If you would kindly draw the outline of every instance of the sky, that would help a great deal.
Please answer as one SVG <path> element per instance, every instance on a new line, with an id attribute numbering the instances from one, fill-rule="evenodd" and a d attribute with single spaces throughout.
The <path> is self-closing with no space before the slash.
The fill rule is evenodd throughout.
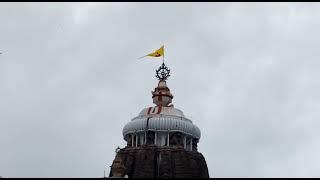
<path id="1" fill-rule="evenodd" d="M 197 148 L 205 157 L 208 167 L 210 177 L 320 177 L 320 133 L 318 129 L 320 125 L 320 49 L 320 3 L 172 3 L 65 3 L 61 2 L 49 3 L 7 3 L 1 2 L 0 8 L 0 90 L 0 177 L 103 177 L 104 169 L 108 176 L 117 146 L 123 148 L 126 144 L 122 136 L 122 128 L 144 108 L 152 105 L 151 91 L 157 86 L 155 71 L 161 64 L 161 58 L 138 58 L 158 49 L 161 45 L 165 45 L 165 63 L 172 71 L 167 83 L 174 97 L 173 104 L 199 127 L 202 135 Z"/>

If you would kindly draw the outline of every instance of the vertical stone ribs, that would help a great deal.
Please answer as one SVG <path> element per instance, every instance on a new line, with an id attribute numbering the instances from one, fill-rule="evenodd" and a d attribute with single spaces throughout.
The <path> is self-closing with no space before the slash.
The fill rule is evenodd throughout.
<path id="1" fill-rule="evenodd" d="M 137 148 L 127 147 L 120 150 L 117 154 L 114 163 L 111 168 L 110 177 L 114 176 L 115 174 L 121 177 L 127 174 L 129 178 L 209 178 L 208 170 L 207 165 L 204 158 L 201 153 L 192 151 L 187 151 L 182 148 L 164 147 L 158 147 L 154 145 L 149 145 Z"/>

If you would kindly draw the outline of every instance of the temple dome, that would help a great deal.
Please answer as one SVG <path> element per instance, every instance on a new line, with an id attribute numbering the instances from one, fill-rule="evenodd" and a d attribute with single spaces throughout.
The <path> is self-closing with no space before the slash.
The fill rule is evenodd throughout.
<path id="1" fill-rule="evenodd" d="M 196 145 L 200 138 L 201 134 L 200 130 L 197 126 L 192 123 L 192 121 L 185 117 L 183 112 L 173 106 L 172 102 L 173 96 L 170 91 L 169 87 L 167 85 L 166 80 L 169 75 L 170 70 L 163 63 L 161 67 L 156 71 L 159 81 L 157 86 L 151 91 L 153 102 L 155 106 L 145 108 L 134 118 L 128 123 L 124 126 L 123 131 L 123 136 L 129 145 L 136 148 L 139 144 L 141 145 L 150 143 L 150 141 L 159 146 L 170 145 L 170 138 L 172 139 L 171 141 L 172 145 L 183 144 L 184 148 L 189 150 L 196 149 L 192 144 Z"/>
<path id="2" fill-rule="evenodd" d="M 182 111 L 176 108 L 172 107 L 162 107 L 160 112 L 159 113 L 159 114 L 175 116 L 180 117 L 185 117 Z M 139 116 L 153 116 L 158 114 L 155 114 L 158 110 L 159 107 L 155 106 L 157 107 L 153 107 L 145 108 L 139 113 Z M 148 115 L 148 111 L 150 111 L 149 113 Z M 152 113 L 153 112 L 155 113 Z"/>
<path id="3" fill-rule="evenodd" d="M 123 131 L 123 135 L 125 138 L 128 134 L 137 133 L 145 131 L 161 131 L 180 132 L 188 135 L 194 137 L 192 138 L 200 139 L 201 134 L 200 130 L 197 126 L 193 124 L 191 120 L 187 119 L 184 115 L 182 111 L 173 107 L 160 107 L 156 106 L 152 107 L 146 108 L 141 111 L 138 116 L 134 118 L 128 123 L 124 126 Z M 155 114 L 160 109 L 161 109 L 159 113 Z M 150 112 L 154 112 L 153 114 Z"/>

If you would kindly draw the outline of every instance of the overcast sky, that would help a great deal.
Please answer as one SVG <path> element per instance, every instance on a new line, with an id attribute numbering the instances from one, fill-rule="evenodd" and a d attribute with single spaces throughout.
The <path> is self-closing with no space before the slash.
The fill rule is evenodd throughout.
<path id="1" fill-rule="evenodd" d="M 166 81 L 174 96 L 173 104 L 179 109 L 201 129 L 202 136 L 197 148 L 205 157 L 211 177 L 320 177 L 320 70 L 320 3 L 1 3 L 0 8 L 0 91 L 0 176 L 7 177 L 102 177 L 104 168 L 108 176 L 115 153 L 116 146 L 124 147 L 125 143 L 122 136 L 122 127 L 146 107 L 152 106 L 151 92 L 157 84 L 154 71 L 161 63 L 160 59 L 147 58 L 140 60 L 136 59 L 150 52 L 165 44 L 165 62 L 171 70 L 171 77 Z"/>

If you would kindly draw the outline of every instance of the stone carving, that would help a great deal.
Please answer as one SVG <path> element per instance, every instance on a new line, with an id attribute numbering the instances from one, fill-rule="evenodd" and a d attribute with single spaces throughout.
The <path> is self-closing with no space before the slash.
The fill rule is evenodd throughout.
<path id="1" fill-rule="evenodd" d="M 151 131 L 147 131 L 146 133 L 147 133 L 146 137 L 147 135 L 146 140 L 146 144 L 149 145 L 154 144 L 155 136 L 155 132 Z"/>
<path id="2" fill-rule="evenodd" d="M 183 142 L 183 137 L 182 133 L 178 132 L 173 132 L 175 133 L 171 133 L 170 136 L 170 144 L 171 146 L 175 146 L 183 148 L 184 147 Z"/>
<path id="3" fill-rule="evenodd" d="M 129 178 L 196 178 L 209 178 L 208 170 L 207 165 L 204 158 L 201 153 L 192 151 L 187 151 L 182 148 L 170 147 L 158 147 L 154 145 L 149 145 L 138 148 L 134 148 L 128 147 L 120 150 L 117 154 L 111 169 L 110 173 L 110 177 L 124 177 L 124 175 L 128 175 Z"/>

